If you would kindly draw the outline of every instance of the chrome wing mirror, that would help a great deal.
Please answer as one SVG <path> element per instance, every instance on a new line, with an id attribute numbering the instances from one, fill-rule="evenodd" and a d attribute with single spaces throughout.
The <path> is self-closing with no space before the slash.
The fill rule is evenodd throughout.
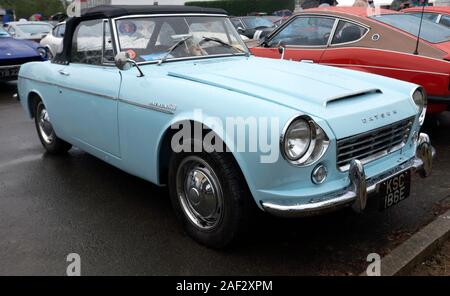
<path id="1" fill-rule="evenodd" d="M 285 44 L 281 41 L 278 44 L 278 51 L 281 56 L 281 60 L 284 60 L 286 48 Z"/>
<path id="2" fill-rule="evenodd" d="M 137 62 L 130 58 L 130 56 L 128 52 L 119 52 L 115 57 L 115 64 L 118 69 L 122 71 L 126 71 L 130 70 L 133 66 L 137 69 L 139 73 L 138 77 L 144 77 L 144 75 Z"/>

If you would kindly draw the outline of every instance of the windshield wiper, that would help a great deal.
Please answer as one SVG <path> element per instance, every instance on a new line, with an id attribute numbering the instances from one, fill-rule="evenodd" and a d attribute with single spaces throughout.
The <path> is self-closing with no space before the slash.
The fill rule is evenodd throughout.
<path id="1" fill-rule="evenodd" d="M 164 56 L 159 60 L 158 65 L 160 65 L 165 62 L 170 54 L 177 48 L 182 44 L 186 42 L 188 40 L 194 37 L 192 36 L 194 35 L 190 35 L 180 40 L 171 47 L 168 50 Z"/>
<path id="2" fill-rule="evenodd" d="M 204 37 L 201 39 L 207 42 L 215 42 L 225 46 L 229 48 L 231 48 L 241 52 L 241 53 L 245 53 L 245 54 L 248 58 L 250 55 L 250 53 L 249 52 L 242 49 L 238 47 L 228 43 L 218 38 L 214 37 Z"/>

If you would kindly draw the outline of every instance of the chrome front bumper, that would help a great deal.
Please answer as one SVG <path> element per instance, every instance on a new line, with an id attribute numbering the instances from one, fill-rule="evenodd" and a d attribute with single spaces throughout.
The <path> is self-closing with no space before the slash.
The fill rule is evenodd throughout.
<path id="1" fill-rule="evenodd" d="M 427 177 L 431 174 L 432 166 L 432 161 L 435 155 L 435 151 L 431 144 L 428 134 L 421 133 L 419 137 L 418 146 L 415 157 L 396 167 L 375 177 L 368 179 L 366 177 L 363 164 L 357 160 L 352 161 L 349 171 L 349 178 L 351 183 L 346 189 L 326 195 L 317 201 L 305 204 L 291 203 L 293 204 L 279 203 L 273 201 L 261 202 L 263 209 L 268 213 L 276 216 L 285 217 L 297 217 L 308 216 L 338 209 L 343 207 L 350 206 L 357 212 L 361 212 L 366 208 L 368 196 L 378 193 L 381 184 L 397 174 L 410 170 L 414 173 L 418 173 L 423 178 Z"/>

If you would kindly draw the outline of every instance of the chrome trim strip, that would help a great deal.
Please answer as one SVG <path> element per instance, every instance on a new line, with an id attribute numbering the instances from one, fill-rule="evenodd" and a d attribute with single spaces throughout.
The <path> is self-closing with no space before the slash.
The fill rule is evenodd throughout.
<path id="1" fill-rule="evenodd" d="M 170 13 L 168 14 L 141 14 L 129 15 L 113 18 L 113 21 L 125 19 L 135 18 L 152 17 L 156 17 L 185 16 L 212 16 L 229 17 L 225 14 L 221 14 L 201 13 Z"/>
<path id="2" fill-rule="evenodd" d="M 240 56 L 246 56 L 246 54 L 244 53 L 238 53 L 234 54 L 221 54 L 202 56 L 196 56 L 188 57 L 176 58 L 168 59 L 164 62 L 166 63 L 178 61 L 198 60 L 200 60 L 212 58 L 229 57 Z M 155 61 L 139 62 L 136 64 L 141 65 L 147 65 L 152 64 L 156 64 L 160 61 Z"/>
<path id="3" fill-rule="evenodd" d="M 345 67 L 362 68 L 383 69 L 387 70 L 402 71 L 418 73 L 422 73 L 429 74 L 445 76 L 450 76 L 449 74 L 436 72 L 424 71 L 416 69 L 393 68 L 391 67 L 374 66 L 358 64 L 345 64 L 325 63 L 319 63 L 322 65 L 340 67 Z M 341 49 L 345 49 L 344 47 L 342 48 L 334 48 L 334 50 Z M 327 49 L 330 50 L 332 49 Z"/>
<path id="4" fill-rule="evenodd" d="M 9 65 L 5 66 L 0 66 L 0 69 L 10 69 L 19 68 L 23 65 Z"/>
<path id="5" fill-rule="evenodd" d="M 328 48 L 331 44 L 335 34 L 340 20 L 337 18 L 336 18 L 331 31 L 330 34 L 330 35 L 328 39 L 326 47 L 327 46 Z"/>
<path id="6" fill-rule="evenodd" d="M 95 92 L 84 90 L 82 90 L 78 88 L 68 87 L 60 84 L 52 83 L 37 79 L 27 77 L 23 76 L 19 76 L 20 79 L 26 79 L 32 81 L 49 85 L 73 91 L 75 91 L 83 93 L 90 95 L 96 96 L 107 99 L 112 100 L 117 100 L 117 97 L 110 96 L 102 94 Z"/>
<path id="7" fill-rule="evenodd" d="M 397 174 L 410 170 L 414 173 L 417 173 L 423 177 L 426 177 L 430 174 L 422 175 L 425 166 L 427 162 L 431 162 L 436 153 L 429 140 L 429 137 L 425 134 L 421 134 L 422 143 L 428 145 L 418 145 L 416 156 L 405 162 L 372 178 L 366 180 L 364 170 L 359 169 L 358 172 L 363 173 L 359 176 L 350 176 L 349 172 L 350 185 L 340 190 L 319 196 L 311 197 L 310 201 L 303 204 L 293 201 L 283 201 L 277 200 L 261 201 L 261 205 L 264 210 L 270 214 L 281 217 L 302 217 L 314 215 L 343 208 L 359 202 L 364 201 L 365 196 L 377 194 L 381 184 Z M 422 152 L 431 147 L 431 152 L 427 154 Z M 357 184 L 363 184 L 365 180 L 365 186 L 360 186 Z"/>
<path id="8" fill-rule="evenodd" d="M 151 110 L 167 114 L 173 115 L 176 112 L 165 108 L 160 107 L 154 104 L 147 104 L 149 105 L 139 103 L 126 99 L 119 98 L 119 100 L 118 101 L 122 103 L 134 106 Z"/>
<path id="9" fill-rule="evenodd" d="M 357 49 L 361 49 L 375 51 L 389 52 L 399 54 L 412 56 L 416 57 L 418 56 L 411 53 L 398 51 L 382 49 L 374 48 L 370 47 L 354 46 L 350 46 L 348 47 L 342 47 L 328 48 L 329 52 L 331 50 L 340 50 Z M 425 56 L 420 56 L 420 58 L 427 59 L 429 59 L 447 63 L 449 62 L 442 59 L 441 59 Z M 450 74 L 446 73 L 439 73 L 442 75 L 450 76 Z M 415 70 L 410 70 L 413 71 L 417 71 Z"/>

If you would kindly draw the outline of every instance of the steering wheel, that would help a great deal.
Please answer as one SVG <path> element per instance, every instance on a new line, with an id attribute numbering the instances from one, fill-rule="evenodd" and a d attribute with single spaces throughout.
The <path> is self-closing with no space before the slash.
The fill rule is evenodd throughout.
<path id="1" fill-rule="evenodd" d="M 330 37 L 331 33 L 325 33 L 323 36 L 324 41 L 328 42 L 328 41 Z"/>

